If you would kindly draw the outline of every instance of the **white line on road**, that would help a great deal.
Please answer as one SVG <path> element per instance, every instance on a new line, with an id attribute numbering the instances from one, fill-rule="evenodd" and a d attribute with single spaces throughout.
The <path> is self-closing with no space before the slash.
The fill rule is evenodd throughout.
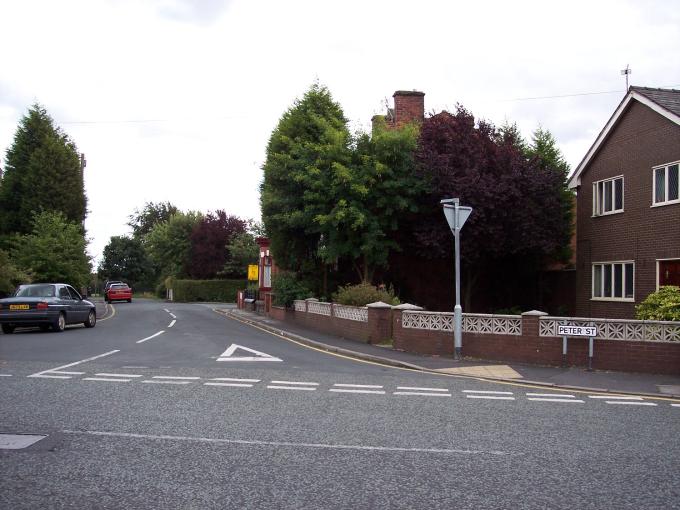
<path id="1" fill-rule="evenodd" d="M 451 397 L 451 394 L 447 393 L 438 393 L 426 392 L 404 391 L 398 391 L 393 393 L 395 395 L 413 395 L 424 396 L 447 397 Z"/>
<path id="2" fill-rule="evenodd" d="M 168 312 L 170 316 L 174 319 L 176 319 L 176 317 L 173 313 L 169 312 Z"/>
<path id="3" fill-rule="evenodd" d="M 30 375 L 26 377 L 42 378 L 63 379 L 71 379 L 72 377 L 73 376 L 68 376 L 52 375 L 45 373 L 46 374 L 34 375 Z"/>
<path id="4" fill-rule="evenodd" d="M 294 390 L 313 391 L 317 389 L 316 387 L 302 386 L 291 386 L 273 385 L 269 385 L 268 384 L 267 389 L 279 389 Z"/>
<path id="5" fill-rule="evenodd" d="M 553 398 L 529 398 L 526 400 L 533 401 L 558 402 L 563 403 L 585 403 L 585 401 L 583 400 L 575 399 Z"/>
<path id="6" fill-rule="evenodd" d="M 62 430 L 66 434 L 72 434 L 102 436 L 136 439 L 177 441 L 199 442 L 219 444 L 228 444 L 252 446 L 292 447 L 305 448 L 336 449 L 384 452 L 425 453 L 495 455 L 513 455 L 512 453 L 492 450 L 487 451 L 479 450 L 435 448 L 401 447 L 354 445 L 310 443 L 278 442 L 274 441 L 242 440 L 196 437 L 160 435 L 153 435 L 96 431 L 84 431 Z"/>
<path id="7" fill-rule="evenodd" d="M 273 384 L 292 385 L 299 385 L 318 386 L 319 384 L 320 383 L 312 382 L 303 382 L 289 381 L 273 380 L 269 383 Z"/>
<path id="8" fill-rule="evenodd" d="M 676 404 L 672 403 L 671 406 L 674 407 L 680 407 L 680 404 Z"/>
<path id="9" fill-rule="evenodd" d="M 131 374 L 127 374 L 107 373 L 97 373 L 94 375 L 103 377 L 132 378 L 136 378 L 143 377 L 143 375 Z"/>
<path id="10" fill-rule="evenodd" d="M 86 373 L 84 372 L 77 372 L 63 371 L 51 370 L 50 373 L 64 375 L 82 375 Z"/>
<path id="11" fill-rule="evenodd" d="M 385 391 L 375 390 L 370 390 L 350 389 L 346 389 L 332 388 L 328 391 L 332 392 L 341 393 L 346 393 L 369 394 L 380 394 L 384 395 L 386 393 Z"/>
<path id="12" fill-rule="evenodd" d="M 351 384 L 347 384 L 340 383 L 332 385 L 335 387 L 361 388 L 376 389 L 384 388 L 380 385 L 371 385 Z"/>
<path id="13" fill-rule="evenodd" d="M 42 375 L 52 372 L 56 372 L 62 369 L 77 365 L 83 363 L 91 361 L 119 352 L 119 350 L 113 350 L 99 355 L 84 359 L 79 361 L 40 372 L 26 376 L 29 377 L 47 377 L 47 375 Z M 71 378 L 67 376 L 63 377 L 57 376 L 51 376 L 51 378 Z"/>
<path id="14" fill-rule="evenodd" d="M 129 382 L 132 380 L 130 379 L 115 378 L 97 377 L 92 377 L 90 378 L 84 378 L 81 380 L 86 381 L 93 381 L 112 382 Z"/>
<path id="15" fill-rule="evenodd" d="M 478 395 L 466 395 L 467 398 L 480 399 L 486 399 L 507 400 L 515 400 L 515 397 L 500 396 Z"/>
<path id="16" fill-rule="evenodd" d="M 170 313 L 170 311 L 166 308 L 164 308 L 164 311 L 168 313 Z"/>
<path id="17" fill-rule="evenodd" d="M 172 328 L 176 322 L 176 320 L 172 320 L 170 324 L 169 323 L 168 328 Z"/>
<path id="18" fill-rule="evenodd" d="M 253 384 L 243 383 L 236 383 L 216 382 L 207 382 L 203 384 L 206 386 L 214 386 L 235 387 L 253 387 Z"/>
<path id="19" fill-rule="evenodd" d="M 397 386 L 398 391 L 399 390 L 421 391 L 443 392 L 447 392 L 450 390 L 446 389 L 437 388 L 417 387 L 407 387 Z"/>
<path id="20" fill-rule="evenodd" d="M 187 381 L 167 380 L 145 380 L 140 382 L 145 383 L 162 384 L 166 384 L 185 385 L 191 383 L 191 381 Z"/>
<path id="21" fill-rule="evenodd" d="M 498 391 L 473 390 L 463 390 L 464 393 L 486 394 L 503 395 L 510 395 L 514 394 L 512 392 Z"/>
<path id="22" fill-rule="evenodd" d="M 617 400 L 615 401 L 605 401 L 606 404 L 630 405 L 645 406 L 658 406 L 656 405 L 658 404 L 649 402 L 629 401 L 625 401 Z"/>
<path id="23" fill-rule="evenodd" d="M 0 377 L 12 377 L 12 374 L 0 374 Z"/>
<path id="24" fill-rule="evenodd" d="M 626 400 L 643 401 L 642 397 L 632 396 L 618 396 L 596 395 L 589 395 L 588 398 L 593 399 L 616 400 Z"/>
<path id="25" fill-rule="evenodd" d="M 199 380 L 200 378 L 201 377 L 193 376 L 153 376 L 152 379 L 176 380 Z"/>
<path id="26" fill-rule="evenodd" d="M 143 339 L 137 341 L 136 343 L 142 343 L 146 341 L 156 337 L 164 333 L 165 331 L 163 330 Z"/>
<path id="27" fill-rule="evenodd" d="M 212 378 L 209 380 L 214 381 L 220 381 L 235 382 L 256 383 L 260 382 L 262 380 L 258 379 L 250 379 L 230 378 Z"/>
<path id="28" fill-rule="evenodd" d="M 545 393 L 526 393 L 527 398 L 528 397 L 549 397 L 570 398 L 575 398 L 575 396 L 570 394 Z"/>

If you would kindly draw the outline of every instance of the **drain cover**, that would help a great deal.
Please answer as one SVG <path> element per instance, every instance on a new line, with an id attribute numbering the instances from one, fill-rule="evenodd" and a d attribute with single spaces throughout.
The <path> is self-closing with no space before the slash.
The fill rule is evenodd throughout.
<path id="1" fill-rule="evenodd" d="M 23 449 L 48 436 L 45 435 L 13 434 L 12 434 L 0 434 L 0 449 Z"/>

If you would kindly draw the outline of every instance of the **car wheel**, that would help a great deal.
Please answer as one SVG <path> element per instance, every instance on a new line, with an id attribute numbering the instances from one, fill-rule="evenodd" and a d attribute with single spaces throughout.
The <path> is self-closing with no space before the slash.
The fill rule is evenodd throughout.
<path id="1" fill-rule="evenodd" d="M 90 328 L 94 327 L 96 323 L 96 314 L 94 310 L 90 310 L 89 314 L 88 315 L 88 320 L 84 322 L 85 327 Z"/>
<path id="2" fill-rule="evenodd" d="M 66 324 L 66 321 L 64 313 L 60 313 L 57 319 L 52 325 L 53 330 L 56 332 L 63 332 L 65 328 Z"/>
<path id="3" fill-rule="evenodd" d="M 4 334 L 12 334 L 14 331 L 15 327 L 11 325 L 7 324 L 2 324 L 2 330 Z"/>

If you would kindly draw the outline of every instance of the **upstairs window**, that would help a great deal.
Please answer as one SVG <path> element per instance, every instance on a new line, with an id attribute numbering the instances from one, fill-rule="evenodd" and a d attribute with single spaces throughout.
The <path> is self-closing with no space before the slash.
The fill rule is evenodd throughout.
<path id="1" fill-rule="evenodd" d="M 680 162 L 676 162 L 659 167 L 653 168 L 653 205 L 663 205 L 680 202 L 679 175 L 679 166 Z"/>
<path id="2" fill-rule="evenodd" d="M 623 212 L 623 176 L 614 178 L 593 183 L 593 216 L 598 216 Z"/>

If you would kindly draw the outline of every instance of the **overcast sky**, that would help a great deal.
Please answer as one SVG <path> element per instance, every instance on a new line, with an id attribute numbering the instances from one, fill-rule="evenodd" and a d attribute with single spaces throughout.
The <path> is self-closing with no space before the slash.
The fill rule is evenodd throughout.
<path id="1" fill-rule="evenodd" d="M 127 234 L 127 216 L 146 202 L 170 201 L 180 208 L 205 211 L 219 209 L 241 217 L 259 219 L 259 186 L 267 139 L 284 111 L 317 80 L 328 87 L 355 128 L 369 129 L 371 116 L 383 112 L 395 89 L 424 91 L 426 112 L 436 112 L 462 104 L 476 116 L 496 123 L 516 122 L 527 139 L 538 125 L 551 130 L 572 169 L 578 164 L 625 93 L 625 81 L 620 71 L 630 64 L 632 85 L 680 88 L 680 2 L 673 0 L 651 1 L 512 1 L 485 2 L 372 0 L 285 1 L 269 0 L 2 0 L 0 4 L 0 166 L 21 118 L 33 102 L 40 102 L 87 157 L 86 190 L 90 206 L 86 226 L 91 239 L 90 254 L 98 260 L 111 235 Z"/>

